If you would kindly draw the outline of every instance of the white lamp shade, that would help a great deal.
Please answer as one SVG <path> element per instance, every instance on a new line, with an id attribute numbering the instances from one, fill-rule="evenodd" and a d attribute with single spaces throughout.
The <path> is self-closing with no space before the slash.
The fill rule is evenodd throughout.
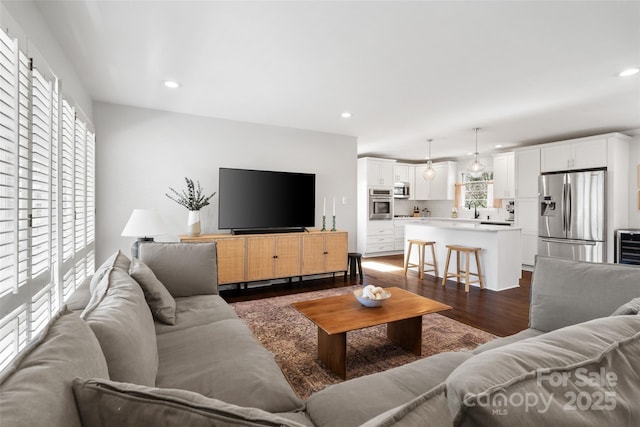
<path id="1" fill-rule="evenodd" d="M 121 236 L 128 237 L 151 237 L 166 234 L 166 228 L 164 223 L 158 213 L 152 209 L 134 209 L 127 223 L 122 231 Z"/>

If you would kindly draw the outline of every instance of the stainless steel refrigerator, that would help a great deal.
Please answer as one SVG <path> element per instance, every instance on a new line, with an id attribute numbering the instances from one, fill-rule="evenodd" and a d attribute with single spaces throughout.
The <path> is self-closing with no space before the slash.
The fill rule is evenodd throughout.
<path id="1" fill-rule="evenodd" d="M 606 258 L 606 170 L 593 170 L 589 171 L 542 174 L 539 179 L 539 230 L 538 253 L 542 255 L 556 257 L 595 262 L 604 262 Z"/>

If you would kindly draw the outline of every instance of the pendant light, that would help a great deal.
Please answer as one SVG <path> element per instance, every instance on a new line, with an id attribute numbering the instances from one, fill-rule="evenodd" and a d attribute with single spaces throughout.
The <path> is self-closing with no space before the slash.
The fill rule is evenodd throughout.
<path id="1" fill-rule="evenodd" d="M 485 168 L 485 166 L 479 161 L 478 156 L 479 155 L 478 148 L 477 136 L 479 128 L 474 128 L 475 134 L 475 145 L 474 160 L 467 168 L 468 172 L 472 177 L 477 178 L 481 176 Z"/>
<path id="2" fill-rule="evenodd" d="M 423 172 L 422 175 L 424 180 L 430 181 L 434 179 L 437 173 L 437 171 L 433 168 L 432 164 L 431 153 L 431 145 L 432 139 L 428 139 L 429 149 L 429 156 L 428 160 L 427 167 Z"/>

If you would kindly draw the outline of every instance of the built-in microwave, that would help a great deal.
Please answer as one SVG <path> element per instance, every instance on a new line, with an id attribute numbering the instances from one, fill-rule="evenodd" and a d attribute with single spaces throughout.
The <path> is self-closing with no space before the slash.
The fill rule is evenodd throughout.
<path id="1" fill-rule="evenodd" d="M 379 189 L 371 188 L 369 191 L 369 220 L 391 220 L 393 217 L 393 189 Z"/>
<path id="2" fill-rule="evenodd" d="M 405 182 L 395 182 L 394 185 L 393 197 L 396 198 L 409 198 L 410 196 L 410 187 L 409 183 Z"/>

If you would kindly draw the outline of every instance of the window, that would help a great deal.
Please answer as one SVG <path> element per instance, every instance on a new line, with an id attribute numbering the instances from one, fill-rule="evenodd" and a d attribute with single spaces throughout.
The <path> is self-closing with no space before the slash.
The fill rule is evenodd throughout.
<path id="1" fill-rule="evenodd" d="M 4 30 L 0 31 L 0 372 L 44 328 L 52 316 L 69 296 L 94 269 L 95 207 L 95 136 L 89 125 L 78 117 L 71 103 L 61 97 L 58 80 L 47 68 L 40 68 L 19 49 L 17 40 L 11 38 Z"/>
<path id="2" fill-rule="evenodd" d="M 479 177 L 473 177 L 467 174 L 463 174 L 463 184 L 457 184 L 456 199 L 455 205 L 466 209 L 473 210 L 481 208 L 493 208 L 493 172 L 485 172 Z"/>

